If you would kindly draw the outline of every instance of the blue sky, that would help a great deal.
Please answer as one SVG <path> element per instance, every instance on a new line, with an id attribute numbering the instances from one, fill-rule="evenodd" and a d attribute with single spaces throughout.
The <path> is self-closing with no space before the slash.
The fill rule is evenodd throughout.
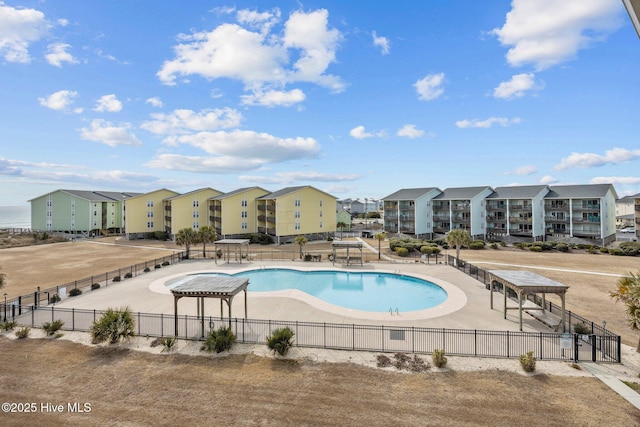
<path id="1" fill-rule="evenodd" d="M 59 188 L 143 192 L 164 188 L 184 193 L 204 186 L 226 191 L 256 184 L 273 191 L 291 185 L 312 185 L 341 198 L 380 198 L 406 187 L 440 187 L 613 183 L 620 196 L 640 193 L 640 41 L 620 0 L 408 1 L 286 1 L 270 2 L 84 1 L 80 2 L 0 0 L 0 205 L 23 205 L 30 199 Z"/>

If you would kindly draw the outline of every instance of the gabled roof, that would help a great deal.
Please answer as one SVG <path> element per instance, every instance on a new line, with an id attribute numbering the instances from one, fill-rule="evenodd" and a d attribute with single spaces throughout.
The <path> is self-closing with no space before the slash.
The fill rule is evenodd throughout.
<path id="1" fill-rule="evenodd" d="M 265 189 L 258 186 L 254 186 L 252 187 L 246 187 L 238 189 L 225 193 L 219 195 L 214 197 L 210 198 L 210 200 L 220 200 L 245 192 L 256 189 L 261 190 L 267 193 L 269 193 L 269 191 Z"/>
<path id="2" fill-rule="evenodd" d="M 484 191 L 489 190 L 494 191 L 488 186 L 483 186 L 479 187 L 470 187 L 448 188 L 442 191 L 442 193 L 433 199 L 458 200 L 464 200 L 471 199 L 475 197 Z"/>
<path id="3" fill-rule="evenodd" d="M 605 197 L 608 191 L 611 191 L 614 197 L 617 198 L 617 194 L 612 184 L 590 184 L 586 185 L 574 185 L 550 186 L 550 191 L 544 198 L 598 198 Z"/>
<path id="4" fill-rule="evenodd" d="M 537 197 L 542 193 L 547 194 L 550 188 L 546 185 L 533 185 L 531 186 L 513 186 L 499 187 L 495 188 L 493 193 L 486 198 L 492 199 L 516 199 L 520 198 L 524 199 Z"/>
<path id="5" fill-rule="evenodd" d="M 625 196 L 615 201 L 620 202 L 628 202 L 632 203 L 636 200 L 634 199 L 640 198 L 640 193 L 637 194 Z"/>
<path id="6" fill-rule="evenodd" d="M 258 198 L 257 200 L 263 200 L 276 199 L 283 196 L 308 188 L 325 194 L 335 199 L 337 199 L 336 197 L 330 194 L 320 190 L 312 186 L 307 185 L 305 186 L 301 186 L 287 187 L 268 194 L 264 196 Z"/>
<path id="7" fill-rule="evenodd" d="M 382 200 L 415 200 L 422 196 L 434 191 L 441 191 L 437 188 L 433 187 L 429 187 L 427 188 L 414 188 L 402 189 L 397 191 L 386 197 L 382 198 Z"/>
<path id="8" fill-rule="evenodd" d="M 140 193 L 136 195 L 131 197 L 131 198 L 138 197 L 142 197 L 147 196 L 151 194 L 157 193 L 163 191 L 167 191 L 174 194 L 174 196 L 169 196 L 172 197 L 181 194 L 176 192 L 165 188 L 160 188 L 162 189 L 155 190 L 145 193 Z"/>
<path id="9" fill-rule="evenodd" d="M 92 202 L 118 202 L 130 197 L 134 197 L 142 193 L 115 192 L 109 191 L 74 190 L 63 189 L 59 189 L 38 197 L 38 198 L 58 192 L 62 192 Z M 35 200 L 36 198 L 29 200 L 30 201 Z"/>
<path id="10" fill-rule="evenodd" d="M 192 195 L 196 193 L 208 190 L 214 191 L 220 193 L 220 191 L 209 187 L 204 187 L 206 188 L 202 188 L 185 193 L 181 194 L 177 194 L 174 196 L 167 198 L 167 200 L 172 200 L 187 196 Z"/>

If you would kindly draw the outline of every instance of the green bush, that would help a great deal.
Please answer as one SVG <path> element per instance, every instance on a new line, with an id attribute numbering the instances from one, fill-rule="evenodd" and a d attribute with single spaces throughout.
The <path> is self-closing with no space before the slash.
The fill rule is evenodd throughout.
<path id="1" fill-rule="evenodd" d="M 91 290 L 95 290 L 100 288 L 102 286 L 98 283 L 93 283 L 91 286 Z"/>
<path id="2" fill-rule="evenodd" d="M 230 349 L 236 341 L 236 337 L 233 333 L 230 327 L 220 327 L 219 329 L 210 331 L 201 347 L 201 350 L 209 352 L 214 352 L 219 353 Z"/>
<path id="3" fill-rule="evenodd" d="M 267 337 L 267 341 L 266 343 L 268 347 L 272 352 L 277 353 L 282 356 L 286 355 L 287 353 L 293 345 L 293 341 L 294 332 L 288 327 L 278 329 L 274 330 L 271 335 Z"/>
<path id="4" fill-rule="evenodd" d="M 485 247 L 485 242 L 480 240 L 478 240 L 471 242 L 469 245 L 469 249 L 475 250 L 484 249 Z"/>
<path id="5" fill-rule="evenodd" d="M 42 326 L 42 327 L 49 336 L 53 335 L 60 329 L 61 329 L 65 322 L 59 319 L 52 322 L 45 322 Z"/>
<path id="6" fill-rule="evenodd" d="M 162 241 L 165 241 L 169 239 L 169 236 L 167 232 L 163 231 L 156 231 L 152 234 L 154 234 L 154 239 Z"/>
<path id="7" fill-rule="evenodd" d="M 608 248 L 604 247 L 600 247 L 599 251 L 602 253 L 608 253 Z"/>
<path id="8" fill-rule="evenodd" d="M 156 269 L 160 269 L 161 267 L 161 265 L 159 264 L 157 264 L 153 267 Z"/>
<path id="9" fill-rule="evenodd" d="M 26 327 L 22 327 L 15 332 L 15 336 L 19 339 L 23 339 L 28 337 L 30 333 L 31 329 L 32 328 Z"/>
<path id="10" fill-rule="evenodd" d="M 561 252 L 565 252 L 565 253 L 569 251 L 569 248 L 567 244 L 562 243 L 558 243 L 557 245 L 556 243 L 555 249 Z"/>
<path id="11" fill-rule="evenodd" d="M 438 248 L 430 245 L 424 245 L 420 247 L 420 252 L 423 254 L 425 254 L 429 255 L 433 254 L 435 250 L 438 250 Z"/>
<path id="12" fill-rule="evenodd" d="M 4 331 L 9 331 L 13 329 L 17 326 L 17 322 L 13 321 L 6 321 L 8 322 L 4 322 L 0 323 L 0 329 Z"/>
<path id="13" fill-rule="evenodd" d="M 490 246 L 493 249 L 498 249 L 498 244 L 494 242 L 495 243 L 491 243 Z"/>
<path id="14" fill-rule="evenodd" d="M 114 282 L 120 282 L 121 280 L 121 276 L 114 276 L 112 280 Z"/>
<path id="15" fill-rule="evenodd" d="M 608 251 L 609 255 L 622 256 L 624 255 L 624 253 L 621 249 L 617 248 L 609 248 Z"/>
<path id="16" fill-rule="evenodd" d="M 439 368 L 443 368 L 446 367 L 448 360 L 446 356 L 445 355 L 445 350 L 443 349 L 434 349 L 433 353 L 432 354 L 432 360 L 435 366 Z"/>
<path id="17" fill-rule="evenodd" d="M 170 264 L 170 262 L 168 261 L 164 261 L 162 264 L 162 266 L 169 266 Z"/>
<path id="18" fill-rule="evenodd" d="M 160 342 L 163 346 L 163 350 L 161 351 L 167 351 L 167 352 L 171 350 L 177 342 L 177 339 L 174 337 L 165 337 L 161 338 Z"/>
<path id="19" fill-rule="evenodd" d="M 50 303 L 54 304 L 55 303 L 60 302 L 61 300 L 60 296 L 57 294 L 53 294 L 50 299 Z"/>
<path id="20" fill-rule="evenodd" d="M 78 288 L 74 288 L 69 291 L 69 296 L 72 297 L 78 296 L 82 294 L 82 290 Z"/>
<path id="21" fill-rule="evenodd" d="M 110 308 L 103 314 L 101 318 L 94 322 L 90 330 L 94 343 L 99 343 L 107 341 L 112 344 L 116 343 L 122 340 L 128 340 L 134 336 L 134 319 L 129 307 L 117 309 Z"/>
<path id="22" fill-rule="evenodd" d="M 520 354 L 519 359 L 522 369 L 526 372 L 534 372 L 536 367 L 536 359 L 533 355 L 533 351 L 529 351 L 525 355 L 521 355 Z"/>
<path id="23" fill-rule="evenodd" d="M 529 247 L 529 251 L 536 252 L 542 252 L 542 250 L 543 250 L 541 246 L 539 246 L 535 245 L 537 246 L 531 246 Z"/>
<path id="24" fill-rule="evenodd" d="M 591 334 L 592 331 L 590 326 L 587 324 L 583 322 L 573 325 L 573 329 L 574 333 L 579 334 Z"/>
<path id="25" fill-rule="evenodd" d="M 304 257 L 304 261 L 311 261 L 312 259 L 312 255 L 310 254 L 305 254 Z"/>
<path id="26" fill-rule="evenodd" d="M 396 254 L 401 257 L 407 257 L 409 253 L 408 249 L 407 249 L 403 247 L 397 247 L 395 250 Z"/>
<path id="27" fill-rule="evenodd" d="M 144 267 L 146 268 L 142 271 L 146 273 L 149 272 L 150 272 L 150 268 L 148 267 Z"/>
<path id="28" fill-rule="evenodd" d="M 130 278 L 134 277 L 133 276 L 132 272 L 127 272 L 124 276 L 125 279 Z"/>

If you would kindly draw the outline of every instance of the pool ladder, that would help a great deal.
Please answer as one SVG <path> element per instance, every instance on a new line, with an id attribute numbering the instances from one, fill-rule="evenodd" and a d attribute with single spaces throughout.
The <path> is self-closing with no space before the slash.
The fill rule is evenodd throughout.
<path id="1" fill-rule="evenodd" d="M 395 315 L 398 316 L 399 316 L 399 311 L 397 307 L 395 309 Z M 393 316 L 394 312 L 392 308 L 391 306 L 389 310 L 391 316 L 392 314 Z"/>

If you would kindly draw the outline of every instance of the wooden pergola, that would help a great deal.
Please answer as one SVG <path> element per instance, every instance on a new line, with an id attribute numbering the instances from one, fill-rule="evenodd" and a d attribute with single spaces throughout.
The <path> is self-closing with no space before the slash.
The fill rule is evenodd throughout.
<path id="1" fill-rule="evenodd" d="M 183 297 L 197 298 L 197 315 L 201 322 L 201 337 L 204 337 L 204 298 L 216 298 L 220 299 L 220 317 L 223 318 L 223 301 L 227 303 L 228 309 L 229 326 L 231 326 L 231 309 L 233 297 L 240 292 L 244 291 L 245 320 L 247 317 L 247 289 L 249 282 L 249 278 L 222 277 L 213 275 L 195 275 L 191 277 L 187 277 L 185 281 L 171 289 L 174 299 L 174 331 L 176 338 L 178 335 L 178 300 Z"/>
<path id="2" fill-rule="evenodd" d="M 334 266 L 337 260 L 341 260 L 346 261 L 346 265 L 348 266 L 353 264 L 353 261 L 357 262 L 361 265 L 363 265 L 363 243 L 359 241 L 332 241 L 332 261 Z M 350 249 L 355 249 L 359 250 L 359 256 L 350 256 Z M 341 250 L 346 248 L 346 255 L 338 255 L 337 250 Z"/>
<path id="3" fill-rule="evenodd" d="M 506 319 L 508 309 L 519 309 L 519 323 L 520 331 L 522 331 L 522 321 L 523 303 L 526 299 L 526 294 L 542 294 L 542 306 L 528 307 L 525 310 L 542 310 L 542 316 L 541 321 L 545 317 L 546 311 L 546 293 L 553 293 L 559 295 L 561 299 L 561 318 L 562 332 L 566 332 L 565 311 L 565 295 L 569 286 L 528 271 L 506 270 L 488 270 L 491 285 L 490 286 L 491 299 L 490 306 L 493 310 L 493 298 L 494 282 L 503 285 L 504 303 L 504 318 Z M 507 289 L 511 289 L 518 295 L 518 307 L 507 307 Z"/>
<path id="4" fill-rule="evenodd" d="M 246 245 L 246 249 L 245 253 L 248 259 L 249 251 L 249 247 L 250 239 L 223 239 L 214 242 L 214 252 L 216 253 L 215 260 L 217 265 L 217 254 L 218 246 L 222 246 L 223 257 L 229 264 L 230 260 L 230 248 L 236 248 L 238 252 L 235 252 L 237 260 L 242 264 L 243 249 Z M 239 257 L 237 257 L 238 253 L 239 252 Z"/>

